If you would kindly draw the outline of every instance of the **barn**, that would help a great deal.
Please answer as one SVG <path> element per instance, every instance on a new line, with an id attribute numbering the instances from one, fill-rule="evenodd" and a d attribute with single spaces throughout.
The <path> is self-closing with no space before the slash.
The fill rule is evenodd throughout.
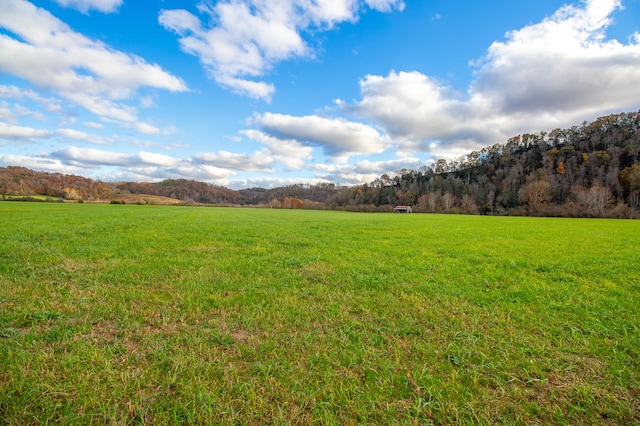
<path id="1" fill-rule="evenodd" d="M 411 206 L 396 206 L 394 209 L 394 213 L 412 213 L 412 209 Z"/>

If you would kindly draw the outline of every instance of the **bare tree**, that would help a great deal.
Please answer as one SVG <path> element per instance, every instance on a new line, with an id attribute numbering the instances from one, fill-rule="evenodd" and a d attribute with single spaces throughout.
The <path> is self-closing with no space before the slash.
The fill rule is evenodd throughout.
<path id="1" fill-rule="evenodd" d="M 478 214 L 478 209 L 476 204 L 472 197 L 468 195 L 464 195 L 461 201 L 460 208 L 462 213 L 467 214 Z"/>
<path id="2" fill-rule="evenodd" d="M 437 200 L 437 195 L 434 193 L 429 193 L 424 195 L 423 195 L 418 198 L 418 205 L 419 209 L 425 212 L 432 213 L 436 212 Z"/>
<path id="3" fill-rule="evenodd" d="M 448 192 L 444 194 L 443 194 L 440 199 L 442 207 L 444 212 L 448 213 L 451 209 L 453 206 L 455 202 L 455 196 Z"/>
<path id="4" fill-rule="evenodd" d="M 612 196 L 610 189 L 599 185 L 586 189 L 580 188 L 575 190 L 576 199 L 587 211 L 591 215 L 595 217 L 604 217 L 606 209 L 610 202 L 611 202 Z"/>
<path id="5" fill-rule="evenodd" d="M 276 199 L 272 199 L 269 203 L 269 207 L 272 208 L 280 208 L 282 207 L 282 203 L 278 200 Z"/>

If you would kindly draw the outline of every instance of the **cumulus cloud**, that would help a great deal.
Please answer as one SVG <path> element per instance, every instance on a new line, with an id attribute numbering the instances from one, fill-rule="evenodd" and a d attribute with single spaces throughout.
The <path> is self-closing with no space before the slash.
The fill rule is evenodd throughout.
<path id="1" fill-rule="evenodd" d="M 300 170 L 304 165 L 306 160 L 312 160 L 313 148 L 302 144 L 295 140 L 287 140 L 279 139 L 257 130 L 243 130 L 240 133 L 251 139 L 266 145 L 271 156 L 274 160 L 294 170 Z"/>
<path id="2" fill-rule="evenodd" d="M 164 70 L 157 64 L 148 63 L 140 57 L 113 49 L 99 41 L 92 40 L 72 30 L 69 26 L 46 11 L 25 0 L 0 1 L 0 25 L 14 35 L 0 33 L 0 71 L 9 73 L 29 81 L 38 88 L 51 90 L 97 115 L 125 122 L 137 122 L 137 109 L 125 103 L 142 87 L 147 87 L 175 91 L 187 91 L 187 86 L 183 81 Z M 116 2 L 98 1 L 76 1 L 77 4 L 106 6 Z M 3 86 L 0 91 L 15 92 L 12 86 Z"/>
<path id="3" fill-rule="evenodd" d="M 358 122 L 353 122 L 340 118 L 331 118 L 314 115 L 298 117 L 280 114 L 267 113 L 255 115 L 252 122 L 259 127 L 264 133 L 281 140 L 292 140 L 308 146 L 318 146 L 335 161 L 340 162 L 346 161 L 350 156 L 358 154 L 370 154 L 383 152 L 389 145 L 389 140 L 372 127 Z"/>
<path id="4" fill-rule="evenodd" d="M 106 143 L 104 139 L 96 135 L 94 135 L 84 132 L 75 130 L 73 129 L 66 128 L 62 129 L 58 129 L 55 133 L 64 139 L 76 140 L 80 141 L 101 145 Z"/>
<path id="5" fill-rule="evenodd" d="M 615 40 L 606 40 L 606 29 L 612 22 L 611 14 L 622 5 L 619 0 L 589 0 L 584 7 L 566 6 L 557 11 L 553 16 L 541 22 L 507 34 L 506 42 L 493 42 L 477 73 L 477 78 L 471 89 L 471 95 L 489 100 L 504 114 L 561 113 L 569 110 L 580 115 L 591 115 L 598 110 L 635 107 L 640 96 L 640 46 L 637 34 L 634 42 L 625 45 Z"/>
<path id="6" fill-rule="evenodd" d="M 464 95 L 423 74 L 415 72 L 392 72 L 386 77 L 369 75 L 360 81 L 360 88 L 363 99 L 355 105 L 350 105 L 340 100 L 335 102 L 346 111 L 365 118 L 371 118 L 383 128 L 388 135 L 397 140 L 410 141 L 436 139 L 466 139 L 474 133 L 469 131 L 477 126 L 469 126 L 469 120 L 473 120 L 482 106 L 465 99 Z"/>
<path id="7" fill-rule="evenodd" d="M 100 11 L 100 12 L 109 13 L 115 12 L 119 8 L 122 3 L 122 0 L 54 0 L 59 4 L 64 7 L 69 7 L 74 8 L 84 13 L 88 13 L 88 11 L 92 9 Z"/>
<path id="8" fill-rule="evenodd" d="M 46 130 L 36 129 L 29 127 L 10 125 L 0 122 L 0 139 L 19 140 L 29 140 L 33 138 L 47 138 L 52 135 L 50 131 Z"/>
<path id="9" fill-rule="evenodd" d="M 640 35 L 634 34 L 627 43 L 606 39 L 606 33 L 613 12 L 621 6 L 619 0 L 589 0 L 581 7 L 571 5 L 562 7 L 556 13 L 540 22 L 506 34 L 506 40 L 492 43 L 485 58 L 471 64 L 476 67 L 474 80 L 465 93 L 458 92 L 444 83 L 418 72 L 392 72 L 386 76 L 367 75 L 360 82 L 362 100 L 352 103 L 336 100 L 343 111 L 375 123 L 397 143 L 401 153 L 430 152 L 446 156 L 465 153 L 483 146 L 505 142 L 507 138 L 518 133 L 545 130 L 572 125 L 604 114 L 638 109 L 640 96 Z"/>
<path id="10" fill-rule="evenodd" d="M 292 58 L 313 56 L 314 52 L 304 40 L 303 33 L 312 30 L 327 30 L 340 22 L 356 22 L 359 11 L 365 6 L 383 12 L 388 12 L 394 9 L 402 10 L 404 6 L 403 0 L 335 0 L 331 1 L 283 0 L 270 2 L 259 0 L 222 0 L 214 4 L 202 3 L 197 8 L 203 19 L 183 9 L 161 11 L 159 21 L 166 29 L 177 33 L 182 51 L 198 57 L 212 78 L 223 87 L 250 97 L 270 101 L 275 89 L 273 85 L 260 79 L 277 62 Z"/>

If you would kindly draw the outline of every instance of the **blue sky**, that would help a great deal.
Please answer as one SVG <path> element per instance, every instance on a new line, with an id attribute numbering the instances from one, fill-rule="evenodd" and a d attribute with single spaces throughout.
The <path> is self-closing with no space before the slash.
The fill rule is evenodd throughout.
<path id="1" fill-rule="evenodd" d="M 69 173 L 110 181 L 156 181 L 168 178 L 196 179 L 236 189 L 255 186 L 270 187 L 299 183 L 331 182 L 349 185 L 371 181 L 404 168 L 417 169 L 440 158 L 451 159 L 522 133 L 565 128 L 606 114 L 640 110 L 640 0 L 536 1 L 485 0 L 480 2 L 456 0 L 161 0 L 0 0 L 0 166 L 18 165 L 44 171 Z"/>

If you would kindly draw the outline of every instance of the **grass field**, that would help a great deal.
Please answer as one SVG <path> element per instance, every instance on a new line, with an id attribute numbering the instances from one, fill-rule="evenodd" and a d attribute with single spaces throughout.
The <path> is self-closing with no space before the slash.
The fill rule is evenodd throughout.
<path id="1" fill-rule="evenodd" d="M 361 214 L 319 211 L 76 204 L 0 203 L 0 424 L 334 424 L 640 424 L 640 221 L 425 215 Z"/>
<path id="2" fill-rule="evenodd" d="M 0 194 L 0 199 L 4 201 L 5 200 L 9 200 L 20 201 L 25 199 L 28 201 L 35 201 L 62 202 L 65 200 L 60 197 L 49 196 L 43 195 L 10 195 Z"/>

